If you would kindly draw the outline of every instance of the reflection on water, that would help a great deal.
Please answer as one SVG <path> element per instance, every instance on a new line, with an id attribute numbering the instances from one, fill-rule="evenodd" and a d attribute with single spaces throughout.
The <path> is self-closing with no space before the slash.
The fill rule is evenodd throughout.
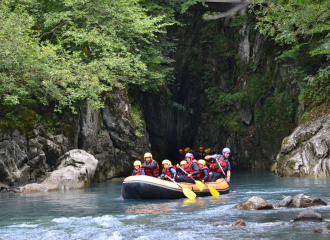
<path id="1" fill-rule="evenodd" d="M 263 211 L 242 211 L 231 208 L 237 204 L 253 196 L 258 196 L 274 204 L 288 195 L 293 196 L 300 193 L 323 199 L 326 203 L 330 203 L 329 189 L 330 179 L 277 178 L 265 172 L 234 172 L 231 179 L 232 185 L 236 191 L 243 194 L 230 193 L 217 198 L 213 197 L 197 198 L 193 200 L 186 199 L 168 200 L 120 200 L 121 190 L 121 182 L 112 182 L 100 184 L 94 184 L 88 189 L 31 194 L 0 194 L 0 238 L 7 240 L 15 239 L 93 239 L 97 240 L 120 239 L 164 239 L 166 235 L 178 240 L 207 238 L 212 239 L 300 239 L 329 239 L 328 236 L 315 235 L 313 231 L 319 223 L 295 223 L 291 221 L 300 213 L 301 209 L 278 209 Z M 313 208 L 326 219 L 330 219 L 330 206 Z M 246 223 L 246 227 L 231 228 L 232 223 L 242 218 Z"/>

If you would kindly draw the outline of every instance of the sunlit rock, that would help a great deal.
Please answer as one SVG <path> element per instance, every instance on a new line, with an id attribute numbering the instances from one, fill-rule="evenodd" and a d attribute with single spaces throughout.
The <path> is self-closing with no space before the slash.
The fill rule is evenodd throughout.
<path id="1" fill-rule="evenodd" d="M 71 150 L 58 160 L 62 163 L 58 166 L 58 169 L 50 173 L 42 183 L 40 184 L 35 183 L 26 185 L 20 188 L 21 193 L 22 192 L 47 191 L 63 189 L 64 190 L 81 188 L 85 187 L 89 185 L 94 175 L 98 161 L 94 157 L 83 150 Z"/>
<path id="2" fill-rule="evenodd" d="M 265 200 L 259 197 L 253 196 L 253 197 L 233 207 L 233 209 L 244 210 L 263 210 L 272 209 L 274 208 L 273 204 L 269 203 Z"/>
<path id="3" fill-rule="evenodd" d="M 290 136 L 284 138 L 280 152 L 277 156 L 276 161 L 272 167 L 272 172 L 280 176 L 289 176 L 306 177 L 325 178 L 330 177 L 330 160 L 329 156 L 330 128 L 330 115 L 326 115 L 315 120 L 305 123 L 297 127 Z"/>

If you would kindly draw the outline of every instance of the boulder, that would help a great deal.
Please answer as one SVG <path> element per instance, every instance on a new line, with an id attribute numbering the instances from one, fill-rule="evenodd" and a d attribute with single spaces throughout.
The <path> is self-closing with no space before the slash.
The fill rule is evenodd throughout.
<path id="1" fill-rule="evenodd" d="M 46 191 L 52 190 L 65 189 L 74 189 L 88 187 L 94 175 L 98 161 L 90 154 L 83 150 L 72 150 L 64 154 L 59 160 L 60 162 L 58 169 L 50 173 L 42 183 L 40 184 L 35 183 L 26 185 L 20 188 L 20 192 Z"/>
<path id="2" fill-rule="evenodd" d="M 8 188 L 4 187 L 0 187 L 0 193 L 4 193 L 8 192 Z"/>
<path id="3" fill-rule="evenodd" d="M 245 224 L 244 220 L 241 219 L 237 221 L 232 225 L 232 227 L 245 226 L 247 225 Z"/>
<path id="4" fill-rule="evenodd" d="M 255 196 L 253 196 L 253 197 L 233 207 L 233 209 L 244 210 L 261 210 L 272 209 L 274 208 L 273 204 L 269 203 L 265 200 L 259 197 Z"/>
<path id="5" fill-rule="evenodd" d="M 328 143 L 330 142 L 330 115 L 328 114 L 319 118 L 314 121 L 307 122 L 299 126 L 293 131 L 291 135 L 283 139 L 281 149 L 272 168 L 272 172 L 279 176 L 290 176 L 322 178 L 328 178 L 330 175 L 330 159 L 329 154 L 330 148 Z"/>
<path id="6" fill-rule="evenodd" d="M 310 208 L 308 208 L 304 210 L 293 220 L 296 221 L 322 221 L 322 217 L 321 214 L 317 213 L 312 209 Z"/>
<path id="7" fill-rule="evenodd" d="M 330 234 L 330 224 L 324 224 L 326 225 L 322 225 L 315 229 L 314 232 L 314 233 L 329 234 Z"/>
<path id="8" fill-rule="evenodd" d="M 286 197 L 277 203 L 277 206 L 280 207 L 289 207 L 293 200 L 292 196 L 288 196 Z"/>
<path id="9" fill-rule="evenodd" d="M 318 198 L 314 198 L 312 204 L 312 206 L 327 206 L 328 204 L 323 201 L 323 200 Z"/>
<path id="10" fill-rule="evenodd" d="M 298 208 L 306 208 L 312 206 L 313 200 L 313 198 L 309 196 L 303 194 L 299 194 L 295 196 L 294 196 L 292 200 L 292 203 Z"/>

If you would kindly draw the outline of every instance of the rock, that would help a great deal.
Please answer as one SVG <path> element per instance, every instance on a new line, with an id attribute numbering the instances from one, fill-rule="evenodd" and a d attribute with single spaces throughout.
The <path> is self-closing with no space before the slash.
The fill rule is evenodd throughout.
<path id="1" fill-rule="evenodd" d="M 0 187 L 0 193 L 4 193 L 8 192 L 8 188 L 4 187 Z"/>
<path id="2" fill-rule="evenodd" d="M 321 226 L 320 226 L 314 230 L 314 233 L 329 234 L 330 234 L 330 224 L 325 224 Z"/>
<path id="3" fill-rule="evenodd" d="M 309 196 L 307 196 L 303 194 L 299 194 L 295 196 L 294 196 L 292 200 L 292 203 L 298 208 L 306 208 L 312 206 L 313 200 L 313 198 Z"/>
<path id="4" fill-rule="evenodd" d="M 245 226 L 247 225 L 245 224 L 244 220 L 241 219 L 237 221 L 232 225 L 232 227 Z"/>
<path id="5" fill-rule="evenodd" d="M 293 200 L 294 199 L 290 196 L 288 196 L 286 197 L 277 203 L 277 206 L 280 207 L 289 207 Z"/>
<path id="6" fill-rule="evenodd" d="M 308 208 L 304 210 L 293 220 L 296 221 L 322 221 L 322 217 L 321 214 L 317 213 L 312 209 L 310 208 Z"/>
<path id="7" fill-rule="evenodd" d="M 233 209 L 244 210 L 261 210 L 272 209 L 274 208 L 273 204 L 269 203 L 265 200 L 259 197 L 253 196 L 253 197 L 233 207 Z"/>
<path id="8" fill-rule="evenodd" d="M 281 176 L 294 176 L 305 177 L 326 178 L 330 176 L 330 159 L 329 155 L 330 129 L 330 115 L 328 114 L 317 119 L 317 120 L 308 122 L 301 125 L 294 130 L 291 135 L 283 139 L 280 152 L 277 156 L 274 164 L 271 169 L 274 174 Z"/>
<path id="9" fill-rule="evenodd" d="M 326 206 L 329 205 L 322 200 L 318 198 L 314 198 L 311 206 Z"/>
<path id="10" fill-rule="evenodd" d="M 71 150 L 64 155 L 60 159 L 61 163 L 56 171 L 51 172 L 41 184 L 28 184 L 20 188 L 21 193 L 22 192 L 45 191 L 63 189 L 74 189 L 81 188 L 85 187 L 89 185 L 94 175 L 98 161 L 94 157 L 83 150 Z"/>
<path id="11" fill-rule="evenodd" d="M 243 108 L 239 110 L 239 115 L 242 121 L 243 122 L 248 125 L 250 125 L 252 121 L 252 112 L 250 108 Z"/>

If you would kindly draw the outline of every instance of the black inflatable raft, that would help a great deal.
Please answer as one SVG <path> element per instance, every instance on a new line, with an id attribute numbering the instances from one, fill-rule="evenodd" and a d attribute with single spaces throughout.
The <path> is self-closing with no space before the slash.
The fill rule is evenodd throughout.
<path id="1" fill-rule="evenodd" d="M 123 183 L 122 188 L 122 197 L 125 199 L 172 199 L 185 198 L 182 190 L 179 186 L 172 182 L 144 175 L 140 175 L 138 176 L 131 176 L 126 178 Z M 196 193 L 197 197 L 211 196 L 211 194 L 208 187 L 204 186 L 203 190 L 201 191 L 197 188 L 196 184 L 186 183 L 179 183 L 182 187 L 187 188 L 191 190 Z M 214 188 L 219 191 L 220 194 L 229 194 L 229 188 L 228 183 L 222 178 L 212 183 L 207 183 L 209 186 Z"/>

